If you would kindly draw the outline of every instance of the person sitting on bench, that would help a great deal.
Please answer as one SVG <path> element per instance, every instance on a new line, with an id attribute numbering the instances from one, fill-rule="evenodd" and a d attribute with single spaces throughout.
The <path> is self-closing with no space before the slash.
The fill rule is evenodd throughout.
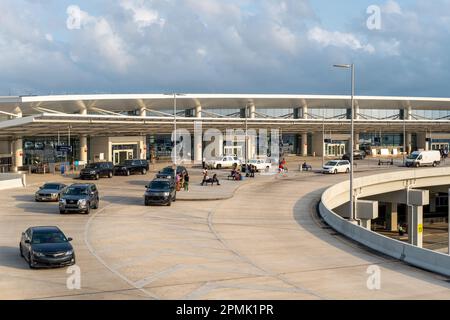
<path id="1" fill-rule="evenodd" d="M 307 171 L 312 170 L 312 166 L 307 164 L 306 161 L 302 164 L 302 170 L 303 170 Z"/>

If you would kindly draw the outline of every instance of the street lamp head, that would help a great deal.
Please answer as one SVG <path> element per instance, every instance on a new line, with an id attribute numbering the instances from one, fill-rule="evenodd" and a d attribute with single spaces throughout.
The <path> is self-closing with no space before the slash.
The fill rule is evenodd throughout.
<path id="1" fill-rule="evenodd" d="M 347 69 L 352 67 L 352 65 L 350 64 L 334 64 L 333 67 L 340 68 L 347 68 Z"/>

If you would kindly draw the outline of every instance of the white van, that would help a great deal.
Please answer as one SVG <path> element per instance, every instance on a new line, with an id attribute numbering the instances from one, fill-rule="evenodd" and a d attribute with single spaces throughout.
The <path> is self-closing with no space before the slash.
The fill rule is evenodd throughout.
<path id="1" fill-rule="evenodd" d="M 406 166 L 409 167 L 413 167 L 411 166 L 417 167 L 430 165 L 434 167 L 435 167 L 440 164 L 441 158 L 440 152 L 436 150 L 432 150 L 434 151 L 415 151 L 413 152 L 407 157 L 406 162 Z"/>

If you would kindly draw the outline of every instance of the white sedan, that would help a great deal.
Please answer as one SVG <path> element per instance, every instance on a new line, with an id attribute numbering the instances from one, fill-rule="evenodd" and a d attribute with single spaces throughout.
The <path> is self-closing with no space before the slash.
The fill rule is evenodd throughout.
<path id="1" fill-rule="evenodd" d="M 218 159 L 214 160 L 207 161 L 206 164 L 210 167 L 217 169 L 226 168 L 231 168 L 235 166 L 241 165 L 241 161 L 235 156 L 225 156 Z"/>
<path id="2" fill-rule="evenodd" d="M 347 160 L 331 160 L 333 161 L 328 161 L 323 167 L 322 173 L 326 173 L 334 174 L 341 173 L 349 173 L 350 171 L 350 162 Z"/>

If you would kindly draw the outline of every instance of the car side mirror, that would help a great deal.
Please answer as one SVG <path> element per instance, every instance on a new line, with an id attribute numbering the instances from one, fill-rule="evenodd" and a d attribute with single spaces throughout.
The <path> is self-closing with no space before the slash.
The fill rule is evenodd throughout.
<path id="1" fill-rule="evenodd" d="M 161 171 L 158 171 L 158 173 L 161 173 Z"/>
<path id="2" fill-rule="evenodd" d="M 71 237 L 68 237 L 67 240 L 69 242 L 73 240 Z"/>
<path id="3" fill-rule="evenodd" d="M 30 240 L 26 239 L 28 240 L 25 240 L 26 245 L 27 244 L 30 244 L 31 243 Z"/>
<path id="4" fill-rule="evenodd" d="M 39 189 L 42 190 L 43 188 L 43 186 L 40 186 Z"/>
<path id="5" fill-rule="evenodd" d="M 150 187 L 147 185 L 145 185 L 145 188 L 148 189 Z"/>

